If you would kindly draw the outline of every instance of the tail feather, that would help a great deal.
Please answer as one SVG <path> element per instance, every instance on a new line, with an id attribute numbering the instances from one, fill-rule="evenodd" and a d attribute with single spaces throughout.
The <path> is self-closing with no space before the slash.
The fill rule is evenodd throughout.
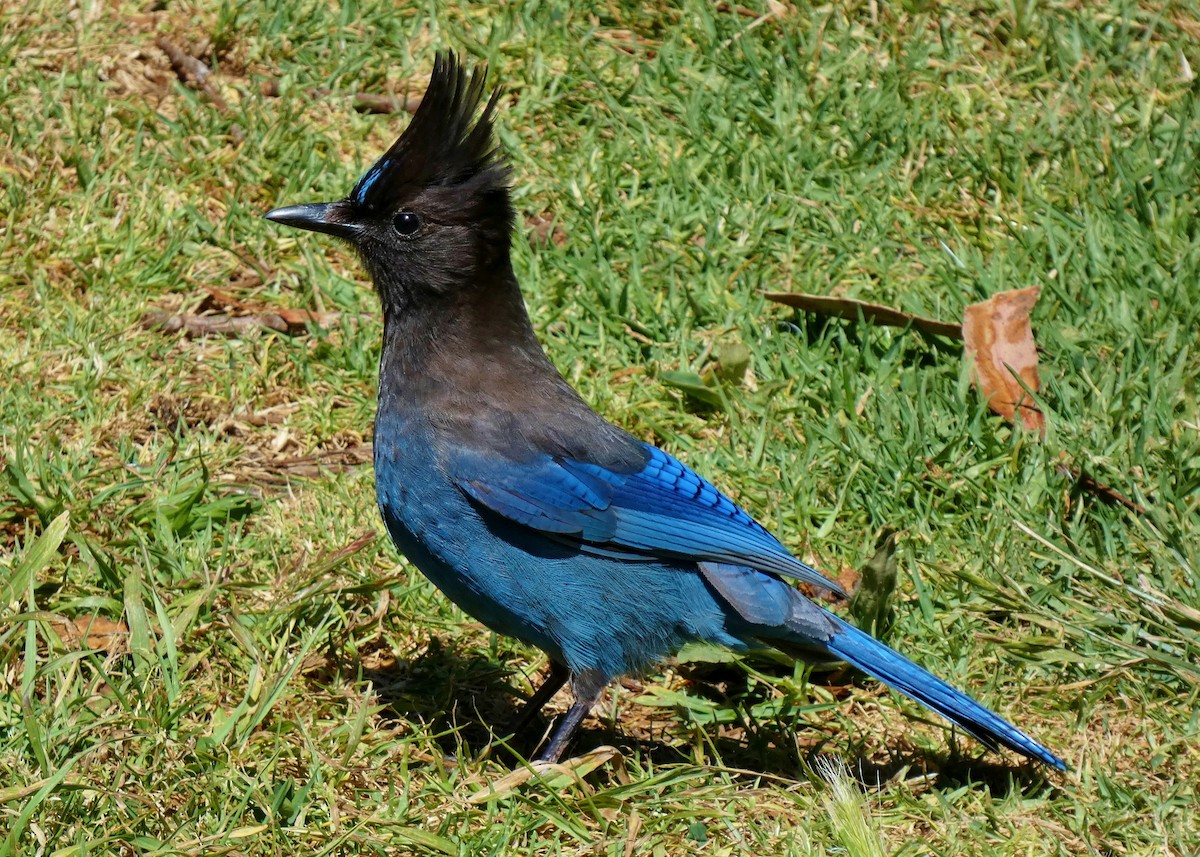
<path id="1" fill-rule="evenodd" d="M 866 673 L 932 709 L 971 734 L 992 750 L 1001 745 L 1062 771 L 1066 770 L 1066 763 L 1044 746 L 964 693 L 956 689 L 864 632 L 833 617 L 841 627 L 824 645 L 830 652 Z"/>
<path id="2" fill-rule="evenodd" d="M 1007 721 L 866 633 L 854 627 L 804 597 L 797 589 L 776 578 L 748 568 L 714 563 L 701 563 L 698 570 L 735 615 L 727 617 L 742 639 L 760 641 L 805 660 L 820 660 L 830 655 L 844 661 L 914 699 L 963 728 L 993 750 L 1001 745 L 1060 770 L 1067 770 L 1063 760 Z"/>

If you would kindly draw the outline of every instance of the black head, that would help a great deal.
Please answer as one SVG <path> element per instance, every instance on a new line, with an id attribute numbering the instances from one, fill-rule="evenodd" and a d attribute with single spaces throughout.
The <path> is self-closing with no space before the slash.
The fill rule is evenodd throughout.
<path id="1" fill-rule="evenodd" d="M 509 199 L 507 166 L 493 139 L 492 116 L 499 94 L 497 89 L 475 120 L 484 92 L 486 69 L 478 65 L 469 76 L 452 52 L 437 55 L 429 86 L 407 129 L 359 180 L 346 198 L 335 202 L 289 206 L 266 213 L 266 218 L 283 224 L 333 235 L 349 241 L 358 251 L 382 296 L 385 309 L 403 310 L 423 298 L 453 294 L 508 270 L 509 244 L 514 217 Z"/>

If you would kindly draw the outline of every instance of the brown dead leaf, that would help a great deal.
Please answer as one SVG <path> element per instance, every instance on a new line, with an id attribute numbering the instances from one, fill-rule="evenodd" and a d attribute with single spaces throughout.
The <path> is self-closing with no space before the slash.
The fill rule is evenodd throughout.
<path id="1" fill-rule="evenodd" d="M 551 243 L 559 247 L 564 246 L 567 240 L 566 234 L 549 213 L 540 213 L 532 215 L 528 215 L 525 219 L 526 226 L 530 229 L 529 237 L 530 243 L 536 246 Z"/>
<path id="2" fill-rule="evenodd" d="M 231 312 L 245 316 L 277 316 L 287 322 L 289 334 L 302 334 L 307 328 L 308 322 L 326 323 L 337 318 L 337 312 L 313 312 L 309 310 L 293 310 L 293 308 L 263 304 L 249 300 L 243 300 L 218 288 L 205 287 L 208 296 L 200 301 L 196 309 L 196 313 L 215 312 Z"/>
<path id="3" fill-rule="evenodd" d="M 832 579 L 842 588 L 846 595 L 842 594 L 830 589 L 805 582 L 797 584 L 802 593 L 811 600 L 824 601 L 831 604 L 838 605 L 844 604 L 857 588 L 861 580 L 861 575 L 859 571 L 849 566 L 843 566 Z"/>
<path id="4" fill-rule="evenodd" d="M 1044 416 L 1031 400 L 1026 390 L 1037 391 L 1040 385 L 1037 369 L 1037 353 L 1030 322 L 1030 313 L 1040 293 L 1040 287 L 1032 287 L 998 293 L 987 300 L 966 307 L 962 326 L 966 358 L 971 364 L 972 379 L 986 398 L 989 406 L 993 411 L 1014 421 L 1018 411 L 1024 428 L 1044 431 Z"/>
<path id="5" fill-rule="evenodd" d="M 129 631 L 124 622 L 111 620 L 101 616 L 81 616 L 74 619 L 62 618 L 53 622 L 64 644 L 71 648 L 99 650 L 114 653 L 127 652 Z"/>
<path id="6" fill-rule="evenodd" d="M 838 583 L 846 593 L 853 595 L 857 590 L 861 581 L 862 576 L 860 572 L 852 567 L 848 566 L 844 566 L 839 573 L 836 579 Z M 836 593 L 829 593 L 835 596 L 835 600 L 842 600 L 840 596 Z"/>
<path id="7" fill-rule="evenodd" d="M 918 316 L 889 307 L 848 298 L 805 294 L 768 292 L 764 296 L 770 300 L 813 313 L 856 321 L 860 318 L 870 323 L 883 326 L 911 327 L 926 333 L 962 340 L 963 334 L 961 325 Z"/>
<path id="8" fill-rule="evenodd" d="M 316 323 L 327 328 L 339 318 L 339 313 L 324 313 L 301 309 L 277 307 L 239 299 L 221 290 L 211 287 L 206 289 L 209 296 L 202 300 L 196 310 L 197 315 L 211 311 L 234 310 L 235 314 L 256 317 L 266 326 L 294 335 L 305 333 L 309 323 Z M 285 327 L 281 329 L 269 322 L 276 316 L 284 322 Z"/>
<path id="9" fill-rule="evenodd" d="M 182 331 L 189 336 L 219 335 L 242 336 L 257 330 L 267 329 L 294 336 L 306 333 L 310 322 L 330 328 L 340 320 L 340 312 L 317 312 L 301 309 L 277 307 L 239 299 L 224 291 L 210 287 L 193 312 L 150 311 L 142 317 L 142 326 L 148 328 L 160 328 L 168 332 Z"/>

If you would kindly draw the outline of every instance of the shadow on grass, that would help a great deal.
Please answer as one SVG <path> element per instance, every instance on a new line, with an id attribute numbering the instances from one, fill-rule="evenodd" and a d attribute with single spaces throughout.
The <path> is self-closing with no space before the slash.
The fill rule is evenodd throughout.
<path id="1" fill-rule="evenodd" d="M 435 640 L 420 657 L 383 669 L 362 669 L 363 678 L 372 682 L 386 718 L 404 721 L 429 731 L 448 758 L 487 753 L 514 766 L 533 757 L 546 738 L 557 712 L 546 711 L 515 736 L 509 730 L 519 719 L 526 697 L 509 681 L 515 671 L 482 656 L 465 657 Z M 966 785 L 987 789 L 994 795 L 1041 793 L 1051 782 L 1036 763 L 1011 764 L 1007 756 L 967 757 L 955 752 L 934 754 L 906 744 L 890 749 L 884 762 L 861 756 L 851 759 L 834 755 L 846 765 L 852 778 L 866 789 L 878 788 L 900 776 L 907 780 L 927 776 L 933 787 L 951 789 Z M 812 764 L 819 755 L 831 755 L 827 747 L 830 739 L 813 728 L 797 742 L 792 731 L 775 722 L 744 723 L 737 739 L 714 734 L 716 726 L 691 726 L 706 733 L 702 739 L 724 768 L 799 780 L 814 778 Z M 605 745 L 615 746 L 628 756 L 636 755 L 656 766 L 696 763 L 693 745 L 677 741 L 682 720 L 667 709 L 653 709 L 656 715 L 647 725 L 646 708 L 621 701 L 616 722 L 587 720 L 569 751 L 576 756 Z M 702 671 L 688 672 L 689 692 L 747 708 L 757 700 L 745 686 L 744 674 L 734 670 Z M 535 688 L 547 674 L 544 664 L 529 679 Z M 627 718 L 636 709 L 644 716 Z"/>

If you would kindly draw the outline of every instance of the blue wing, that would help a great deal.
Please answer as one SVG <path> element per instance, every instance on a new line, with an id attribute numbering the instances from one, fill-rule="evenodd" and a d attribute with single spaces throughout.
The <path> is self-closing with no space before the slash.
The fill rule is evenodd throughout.
<path id="1" fill-rule="evenodd" d="M 452 465 L 452 476 L 461 490 L 478 503 L 512 521 L 579 543 L 582 550 L 632 559 L 662 558 L 728 563 L 794 578 L 840 593 L 841 587 L 791 555 L 774 536 L 703 478 L 664 451 L 642 443 L 647 459 L 639 471 L 621 472 L 588 462 L 545 454 L 528 461 L 516 462 L 458 450 Z"/>

